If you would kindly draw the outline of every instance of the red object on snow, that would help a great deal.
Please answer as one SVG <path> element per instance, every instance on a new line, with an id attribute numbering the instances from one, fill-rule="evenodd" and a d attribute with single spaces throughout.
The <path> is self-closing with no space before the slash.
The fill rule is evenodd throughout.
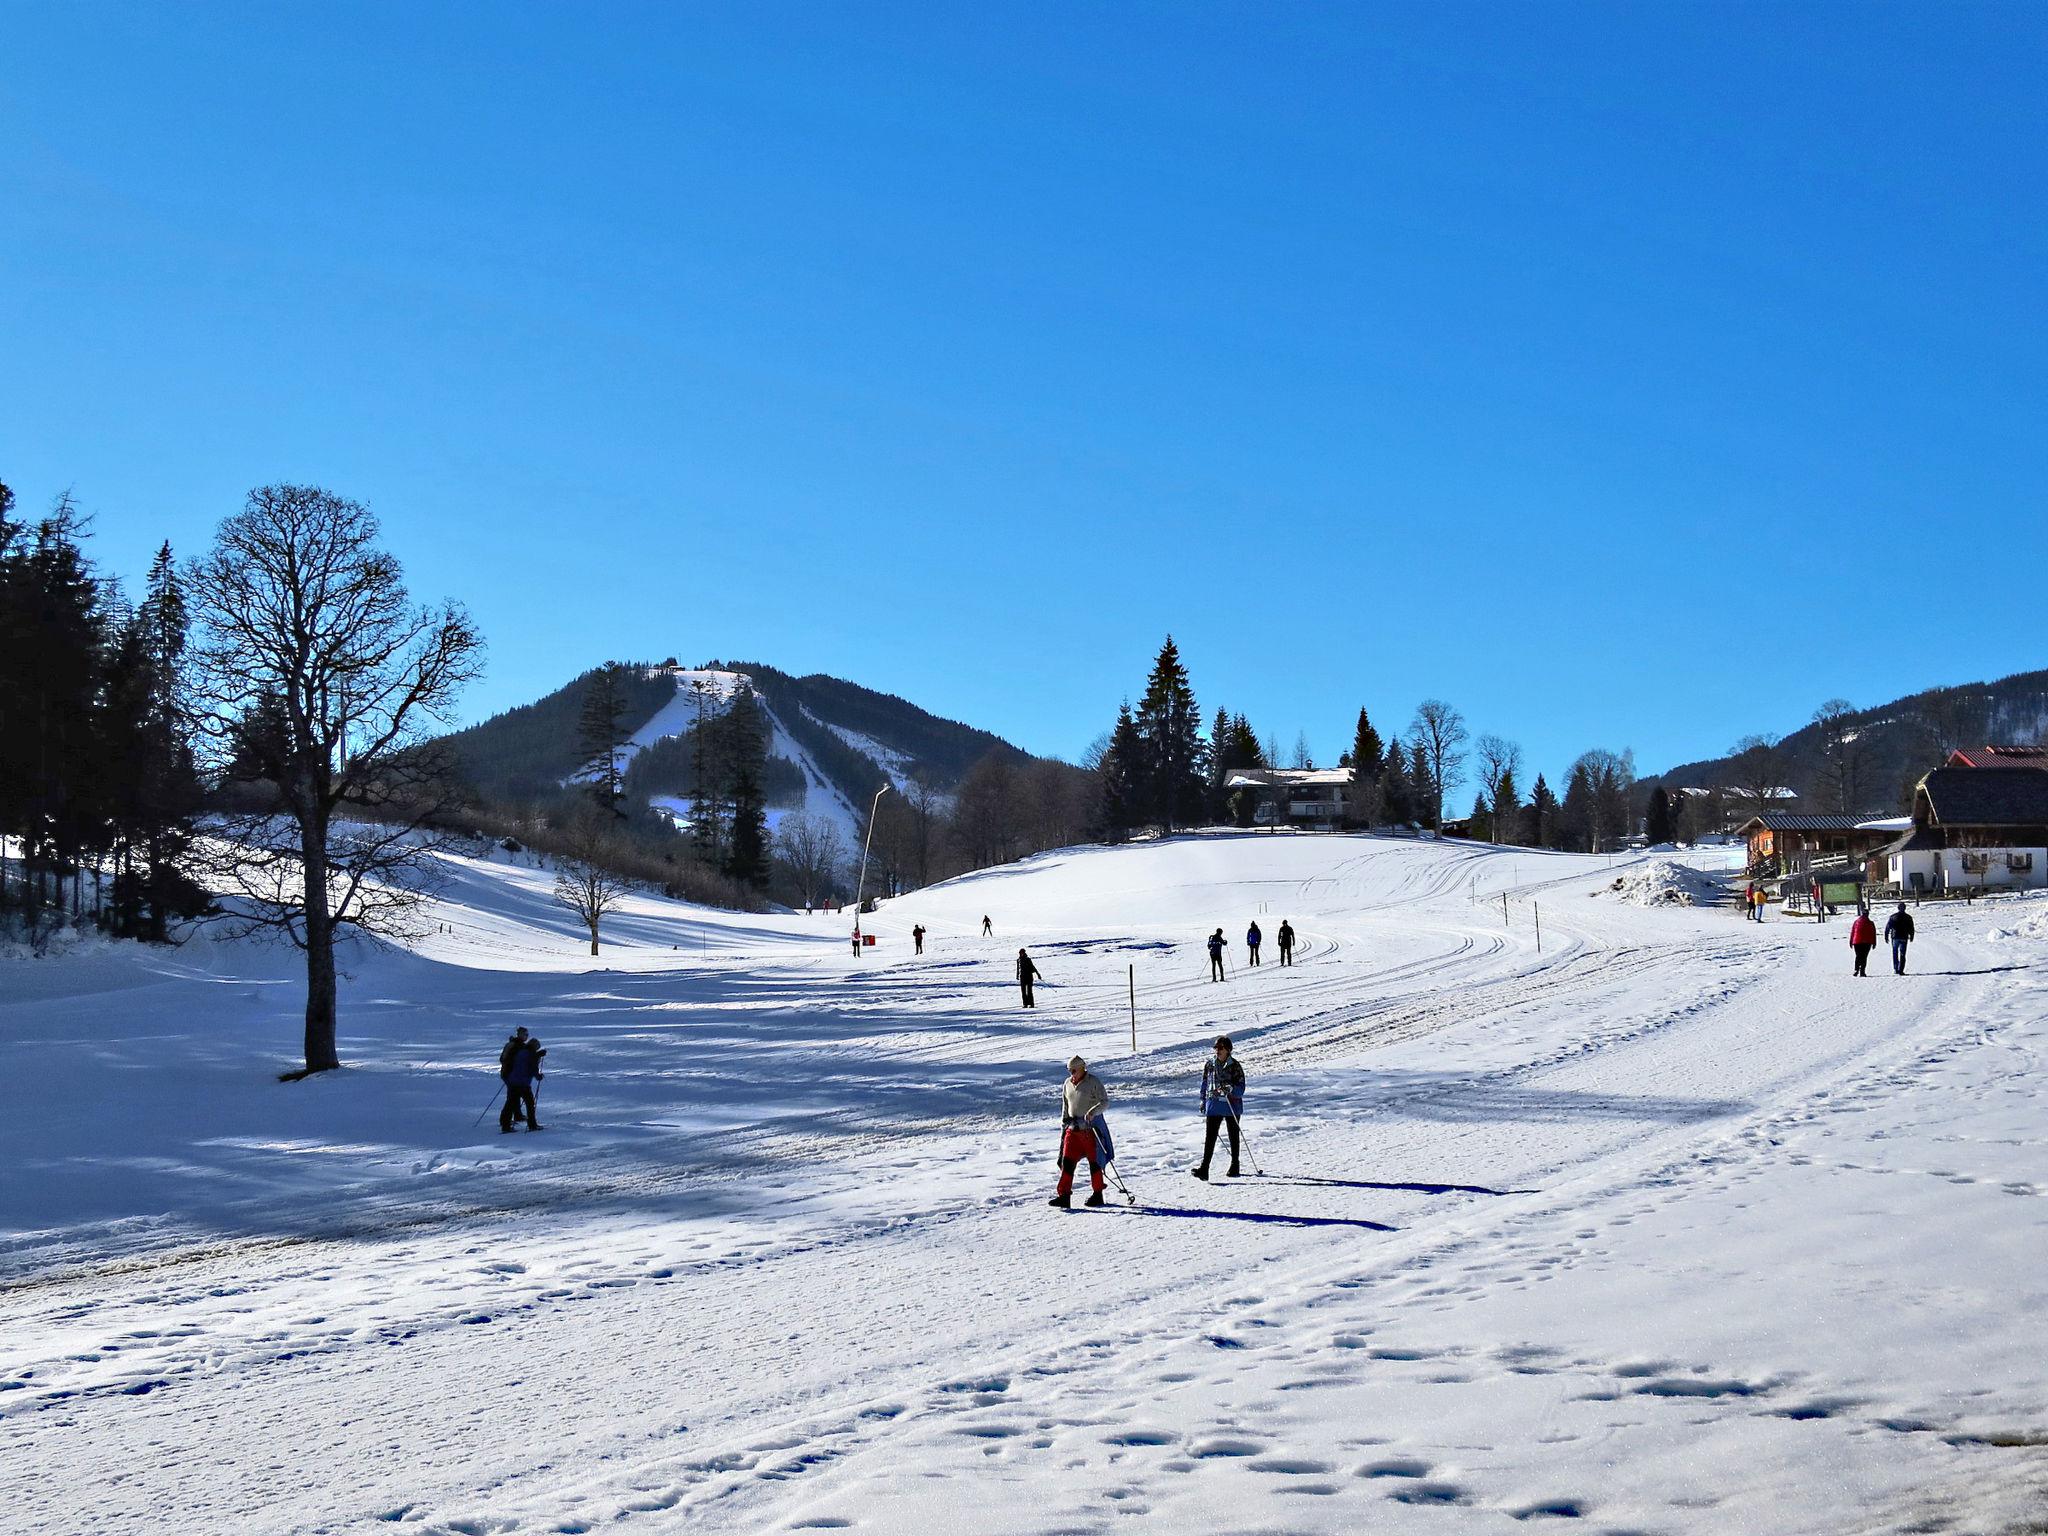
<path id="1" fill-rule="evenodd" d="M 875 945 L 877 941 L 877 936 L 871 933 L 862 934 L 862 942 L 864 947 L 871 947 Z"/>

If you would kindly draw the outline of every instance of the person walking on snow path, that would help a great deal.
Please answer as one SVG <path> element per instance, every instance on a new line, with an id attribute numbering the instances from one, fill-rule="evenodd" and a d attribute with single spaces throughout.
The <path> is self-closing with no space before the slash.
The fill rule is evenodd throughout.
<path id="1" fill-rule="evenodd" d="M 1854 955 L 1854 975 L 1859 977 L 1866 976 L 1868 958 L 1877 941 L 1877 930 L 1866 909 L 1859 909 L 1858 915 L 1852 922 L 1849 937 L 1849 943 Z"/>
<path id="2" fill-rule="evenodd" d="M 982 922 L 982 930 L 984 936 L 992 936 L 992 923 L 989 916 L 984 915 Z"/>
<path id="3" fill-rule="evenodd" d="M 507 1042 L 501 1053 L 501 1077 L 505 1086 L 505 1101 L 499 1117 L 501 1134 L 510 1134 L 516 1120 L 524 1120 L 530 1133 L 544 1128 L 538 1122 L 534 1084 L 544 1077 L 540 1063 L 546 1053 L 536 1038 L 530 1037 L 526 1028 L 521 1025 Z"/>
<path id="4" fill-rule="evenodd" d="M 1085 1157 L 1090 1168 L 1091 1194 L 1084 1204 L 1098 1207 L 1104 1203 L 1105 1165 L 1095 1128 L 1107 1106 L 1108 1097 L 1102 1082 L 1089 1072 L 1083 1058 L 1074 1056 L 1068 1064 L 1068 1076 L 1062 1087 L 1062 1134 L 1059 1157 L 1060 1176 L 1055 1194 L 1047 1203 L 1060 1209 L 1070 1208 L 1073 1182 L 1077 1163 Z"/>
<path id="5" fill-rule="evenodd" d="M 857 927 L 853 932 L 851 940 L 853 955 L 857 961 L 861 956 L 862 946 L 862 936 Z"/>
<path id="6" fill-rule="evenodd" d="M 924 941 L 926 929 L 920 924 L 913 927 L 912 934 L 914 942 L 914 953 L 921 956 L 924 951 Z"/>
<path id="7" fill-rule="evenodd" d="M 1228 1036 L 1219 1036 L 1214 1042 L 1214 1056 L 1204 1065 L 1201 1089 L 1201 1102 L 1206 1120 L 1204 1150 L 1200 1164 L 1192 1170 L 1194 1176 L 1205 1181 L 1210 1178 L 1210 1168 L 1220 1128 L 1228 1124 L 1230 1151 L 1229 1177 L 1240 1177 L 1240 1124 L 1246 1073 L 1234 1058 L 1232 1043 Z"/>
<path id="8" fill-rule="evenodd" d="M 1295 939 L 1295 933 L 1289 921 L 1283 920 L 1277 933 L 1281 966 L 1291 966 L 1293 962 L 1292 958 Z"/>
<path id="9" fill-rule="evenodd" d="M 1040 973 L 1024 948 L 1019 948 L 1016 961 L 1016 974 L 1022 995 L 1022 1006 L 1029 1008 L 1035 1007 L 1033 988 L 1036 980 L 1040 979 Z"/>
<path id="10" fill-rule="evenodd" d="M 1901 900 L 1895 913 L 1890 916 L 1884 930 L 1884 937 L 1890 944 L 1895 974 L 1905 975 L 1908 947 L 1915 937 L 1915 921 Z"/>
<path id="11" fill-rule="evenodd" d="M 1248 926 L 1246 940 L 1248 951 L 1248 965 L 1257 967 L 1260 963 L 1260 949 L 1263 937 L 1258 924 L 1254 921 Z"/>
<path id="12" fill-rule="evenodd" d="M 1222 930 L 1219 926 L 1206 942 L 1211 965 L 1211 981 L 1220 982 L 1225 979 L 1223 952 L 1227 943 Z"/>

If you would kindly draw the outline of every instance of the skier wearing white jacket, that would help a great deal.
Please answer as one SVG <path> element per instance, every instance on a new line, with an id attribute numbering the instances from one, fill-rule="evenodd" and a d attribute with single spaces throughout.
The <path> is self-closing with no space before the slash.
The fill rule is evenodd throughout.
<path id="1" fill-rule="evenodd" d="M 1076 1055 L 1068 1064 L 1069 1074 L 1062 1088 L 1062 1133 L 1059 1156 L 1060 1178 L 1050 1205 L 1068 1209 L 1077 1163 L 1084 1157 L 1089 1163 L 1092 1193 L 1084 1204 L 1098 1207 L 1104 1203 L 1105 1165 L 1096 1130 L 1109 1100 L 1102 1082 L 1088 1071 L 1084 1059 Z"/>

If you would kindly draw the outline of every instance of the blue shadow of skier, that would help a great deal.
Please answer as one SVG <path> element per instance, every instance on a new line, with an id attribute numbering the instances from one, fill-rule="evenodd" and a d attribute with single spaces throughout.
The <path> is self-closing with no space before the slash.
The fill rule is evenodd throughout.
<path id="1" fill-rule="evenodd" d="M 1139 1205 L 1125 1209 L 1124 1214 L 1181 1218 L 1226 1220 L 1297 1227 L 1336 1227 L 1391 1232 L 1399 1229 L 1389 1225 L 1361 1218 L 1325 1217 Z"/>

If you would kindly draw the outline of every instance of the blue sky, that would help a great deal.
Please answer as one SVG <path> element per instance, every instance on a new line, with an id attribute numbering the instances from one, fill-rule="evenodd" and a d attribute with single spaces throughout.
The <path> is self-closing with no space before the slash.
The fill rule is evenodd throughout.
<path id="1" fill-rule="evenodd" d="M 162 537 L 193 554 L 254 483 L 311 480 L 374 506 L 419 595 L 467 601 L 492 644 L 470 718 L 528 700 L 605 657 L 743 656 L 851 677 L 1053 753 L 1083 751 L 1174 631 L 1206 712 L 1222 703 L 1334 760 L 1362 703 L 1387 727 L 1435 694 L 1555 774 L 1584 746 L 1633 746 L 1646 770 L 1722 750 L 1746 731 L 1791 728 L 1830 695 L 1870 704 L 1919 687 L 2043 666 L 2048 468 L 2046 12 L 2035 6 L 301 6 L 111 7 L 0 3 L 0 472 L 33 512 L 66 486 L 94 513 L 101 561 L 134 577 Z"/>

